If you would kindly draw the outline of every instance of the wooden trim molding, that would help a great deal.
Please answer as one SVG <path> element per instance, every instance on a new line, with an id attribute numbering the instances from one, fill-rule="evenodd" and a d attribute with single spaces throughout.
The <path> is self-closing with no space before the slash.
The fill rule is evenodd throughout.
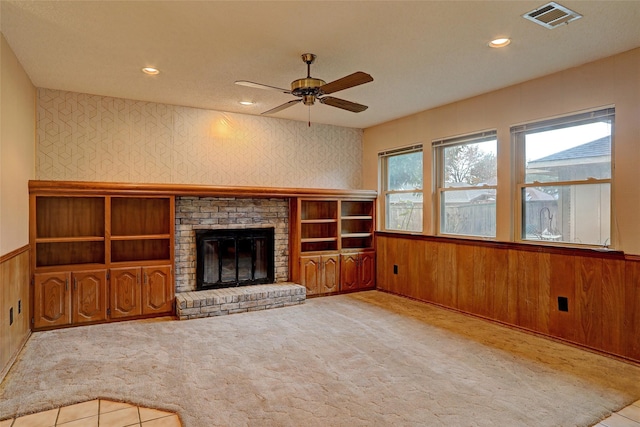
<path id="1" fill-rule="evenodd" d="M 510 249 L 515 250 L 553 254 L 576 255 L 586 257 L 592 257 L 612 259 L 627 259 L 634 258 L 640 262 L 640 256 L 635 256 L 625 255 L 622 251 L 610 250 L 605 250 L 590 248 L 544 245 L 532 243 L 527 243 L 505 242 L 475 239 L 455 238 L 440 236 L 425 235 L 378 231 L 375 236 L 400 238 L 410 240 L 417 240 L 438 243 L 453 243 L 453 244 L 509 250 Z"/>
<path id="2" fill-rule="evenodd" d="M 377 192 L 373 190 L 355 190 L 333 189 L 302 188 L 260 187 L 238 186 L 217 186 L 181 184 L 119 183 L 74 181 L 49 181 L 31 180 L 29 184 L 29 194 L 58 194 L 63 193 L 69 195 L 109 195 L 113 194 L 146 195 L 154 195 L 216 197 L 242 197 L 271 198 L 280 197 L 284 198 L 303 197 L 326 197 L 370 200 L 377 198 Z"/>
<path id="3" fill-rule="evenodd" d="M 1 256 L 0 257 L 0 263 L 6 262 L 7 261 L 21 254 L 30 250 L 30 245 L 26 244 L 28 245 L 26 245 Z"/>

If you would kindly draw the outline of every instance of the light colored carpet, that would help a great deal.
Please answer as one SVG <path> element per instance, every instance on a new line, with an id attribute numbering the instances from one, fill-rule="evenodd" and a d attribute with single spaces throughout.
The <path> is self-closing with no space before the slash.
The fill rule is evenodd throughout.
<path id="1" fill-rule="evenodd" d="M 118 400 L 178 412 L 185 427 L 234 426 L 521 426 L 588 426 L 640 398 L 640 367 L 628 364 L 476 319 L 385 293 L 371 292 L 312 299 L 298 306 L 212 318 L 183 321 L 163 320 L 125 322 L 34 333 L 13 368 L 0 386 L 0 419 L 95 398 Z"/>

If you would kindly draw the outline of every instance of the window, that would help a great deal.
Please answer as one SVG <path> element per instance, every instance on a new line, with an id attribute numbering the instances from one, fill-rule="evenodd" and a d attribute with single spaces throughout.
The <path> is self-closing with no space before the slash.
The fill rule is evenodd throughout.
<path id="1" fill-rule="evenodd" d="M 496 234 L 497 144 L 496 131 L 489 131 L 470 135 L 434 141 L 432 145 L 434 150 L 435 166 L 435 179 L 437 190 L 437 208 L 438 234 L 446 234 L 495 238 Z"/>
<path id="2" fill-rule="evenodd" d="M 518 159 L 518 202 L 521 220 L 518 232 L 522 241 L 553 242 L 568 244 L 599 246 L 610 246 L 611 220 L 611 159 L 614 116 L 614 108 L 607 109 L 513 127 L 511 131 Z"/>
<path id="3" fill-rule="evenodd" d="M 379 153 L 382 173 L 382 193 L 385 203 L 384 215 L 385 229 L 402 231 L 421 232 L 423 221 L 423 156 L 422 145 L 413 146 Z"/>

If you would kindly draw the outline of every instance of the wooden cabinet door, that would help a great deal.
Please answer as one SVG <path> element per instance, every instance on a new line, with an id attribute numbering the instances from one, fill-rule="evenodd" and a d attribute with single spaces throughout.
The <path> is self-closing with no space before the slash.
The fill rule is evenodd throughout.
<path id="1" fill-rule="evenodd" d="M 319 293 L 330 293 L 339 291 L 340 277 L 340 263 L 338 255 L 323 255 L 321 258 L 321 280 L 318 287 Z"/>
<path id="2" fill-rule="evenodd" d="M 375 252 L 364 252 L 359 255 L 360 270 L 359 268 L 360 278 L 360 288 L 371 288 L 375 287 L 375 277 L 376 273 L 375 266 Z"/>
<path id="3" fill-rule="evenodd" d="M 55 273 L 34 274 L 34 310 L 33 315 L 35 328 L 40 328 L 67 325 L 71 323 L 72 318 L 71 313 L 71 292 L 69 288 L 70 277 L 70 273 L 66 272 L 59 272 Z"/>
<path id="4" fill-rule="evenodd" d="M 356 252 L 351 254 L 342 254 L 340 262 L 341 275 L 340 288 L 341 291 L 347 291 L 359 289 L 359 256 Z"/>
<path id="5" fill-rule="evenodd" d="M 169 313 L 173 310 L 173 282 L 171 279 L 171 266 L 156 266 L 152 267 L 142 267 L 143 280 L 142 303 L 142 314 Z"/>
<path id="6" fill-rule="evenodd" d="M 72 297 L 72 319 L 74 324 L 101 321 L 106 320 L 107 316 L 107 299 L 106 270 L 95 270 L 97 271 L 74 272 L 72 275 L 73 288 Z"/>
<path id="7" fill-rule="evenodd" d="M 305 286 L 307 296 L 315 295 L 319 293 L 321 261 L 319 256 L 304 256 L 300 257 L 301 269 L 301 285 Z"/>
<path id="8" fill-rule="evenodd" d="M 123 318 L 140 315 L 142 313 L 141 306 L 141 268 L 116 268 L 110 270 L 111 277 L 110 280 L 110 306 L 111 310 L 110 315 L 111 318 Z"/>

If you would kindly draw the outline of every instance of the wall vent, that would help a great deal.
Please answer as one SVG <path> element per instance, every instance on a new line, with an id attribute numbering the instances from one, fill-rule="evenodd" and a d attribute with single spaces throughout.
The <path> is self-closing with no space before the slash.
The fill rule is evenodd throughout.
<path id="1" fill-rule="evenodd" d="M 524 18 L 550 29 L 552 29 L 580 18 L 583 16 L 569 9 L 554 2 L 550 2 L 532 11 L 522 15 Z"/>

